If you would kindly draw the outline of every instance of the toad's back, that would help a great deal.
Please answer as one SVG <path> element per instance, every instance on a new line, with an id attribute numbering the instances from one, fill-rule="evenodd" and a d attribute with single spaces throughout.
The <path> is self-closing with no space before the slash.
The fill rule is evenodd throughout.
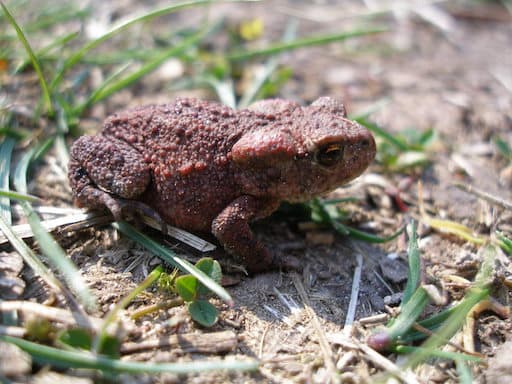
<path id="1" fill-rule="evenodd" d="M 109 117 L 105 122 L 102 132 L 104 136 L 111 136 L 128 143 L 143 155 L 146 162 L 152 164 L 152 168 L 156 171 L 178 172 L 184 175 L 193 170 L 213 163 L 221 165 L 227 161 L 226 156 L 232 146 L 239 138 L 243 130 L 239 116 L 230 108 L 220 105 L 193 99 L 178 99 L 174 103 L 161 105 L 152 105 L 140 107 L 122 112 Z"/>
<path id="2" fill-rule="evenodd" d="M 148 105 L 124 111 L 111 116 L 106 120 L 101 134 L 129 144 L 140 154 L 150 170 L 152 180 L 140 200 L 155 208 L 166 221 L 186 229 L 209 231 L 213 219 L 239 192 L 234 178 L 236 170 L 230 159 L 230 151 L 232 147 L 245 132 L 256 125 L 267 125 L 264 116 L 247 111 L 237 112 L 228 107 L 194 99 L 177 99 L 174 103 L 159 105 Z M 262 121 L 255 124 L 255 119 Z"/>

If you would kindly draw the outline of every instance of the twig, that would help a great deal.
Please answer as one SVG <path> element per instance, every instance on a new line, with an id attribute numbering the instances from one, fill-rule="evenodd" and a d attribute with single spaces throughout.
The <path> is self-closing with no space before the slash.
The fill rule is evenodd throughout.
<path id="1" fill-rule="evenodd" d="M 454 186 L 467 192 L 483 199 L 489 202 L 500 206 L 506 209 L 512 210 L 512 202 L 506 200 L 482 190 L 473 186 L 460 183 L 455 183 Z"/>
<path id="2" fill-rule="evenodd" d="M 23 338 L 26 334 L 27 330 L 25 328 L 13 326 L 8 326 L 0 325 L 0 335 L 7 335 L 7 336 Z"/>
<path id="3" fill-rule="evenodd" d="M 50 307 L 40 304 L 28 301 L 2 301 L 0 304 L 0 312 L 20 311 L 27 314 L 30 314 L 69 325 L 78 325 L 81 327 L 95 331 L 99 330 L 103 322 L 102 319 L 90 316 L 85 317 L 84 314 L 73 312 L 58 308 Z"/>
<path id="4" fill-rule="evenodd" d="M 160 337 L 156 339 L 146 340 L 138 343 L 132 342 L 124 343 L 121 347 L 121 354 L 128 354 L 146 350 L 171 347 L 175 353 L 177 347 L 182 352 L 190 353 L 194 352 L 199 353 L 210 353 L 214 354 L 232 352 L 237 346 L 238 340 L 235 332 L 229 330 L 225 331 L 202 334 L 193 333 L 189 334 L 185 334 L 171 335 L 167 337 Z"/>
<path id="5" fill-rule="evenodd" d="M 265 338 L 268 332 L 270 327 L 270 322 L 265 328 L 260 341 L 258 352 L 258 358 L 262 359 L 260 358 L 263 356 L 263 352 L 264 346 Z"/>

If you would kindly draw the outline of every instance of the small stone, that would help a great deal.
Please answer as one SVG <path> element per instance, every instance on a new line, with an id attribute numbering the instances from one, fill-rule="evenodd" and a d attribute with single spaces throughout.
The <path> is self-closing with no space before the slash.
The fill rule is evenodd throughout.
<path id="1" fill-rule="evenodd" d="M 379 260 L 379 264 L 383 275 L 386 279 L 394 283 L 399 283 L 403 282 L 407 279 L 408 273 L 408 268 L 404 261 L 399 258 L 394 258 L 386 257 Z"/>
<path id="2" fill-rule="evenodd" d="M 30 355 L 22 350 L 18 347 L 12 344 L 4 342 L 0 342 L 0 376 L 4 376 L 9 377 L 18 376 L 28 374 L 31 370 L 31 366 L 32 364 Z"/>

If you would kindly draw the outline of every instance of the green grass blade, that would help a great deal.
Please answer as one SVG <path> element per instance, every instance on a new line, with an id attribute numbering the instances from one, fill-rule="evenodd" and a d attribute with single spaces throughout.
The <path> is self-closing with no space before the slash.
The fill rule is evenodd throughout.
<path id="1" fill-rule="evenodd" d="M 226 290 L 201 271 L 187 261 L 179 257 L 173 252 L 151 239 L 147 236 L 138 231 L 126 222 L 118 222 L 111 224 L 117 229 L 133 240 L 137 242 L 158 256 L 166 262 L 180 269 L 181 270 L 194 276 L 209 289 L 230 305 L 233 305 L 233 300 Z"/>
<path id="2" fill-rule="evenodd" d="M 409 238 L 408 249 L 408 266 L 409 266 L 407 283 L 404 289 L 402 301 L 402 306 L 406 304 L 412 296 L 418 287 L 420 283 L 421 275 L 421 265 L 420 254 L 418 246 L 417 233 L 417 226 L 416 221 L 413 220 L 407 227 L 407 233 Z"/>
<path id="3" fill-rule="evenodd" d="M 401 307 L 401 311 L 397 318 L 393 320 L 392 324 L 387 332 L 391 340 L 395 341 L 403 335 L 408 332 L 411 327 L 416 321 L 416 320 L 422 313 L 429 301 L 429 297 L 426 291 L 423 287 L 418 287 L 405 305 Z"/>
<path id="4" fill-rule="evenodd" d="M 368 118 L 374 113 L 381 110 L 387 105 L 390 103 L 390 98 L 386 97 L 375 102 L 367 107 L 363 110 L 359 111 L 353 115 L 350 115 L 349 118 L 353 120 L 367 119 Z"/>
<path id="5" fill-rule="evenodd" d="M 279 64 L 279 55 L 275 55 L 270 57 L 264 65 L 263 70 L 256 77 L 244 93 L 238 104 L 237 108 L 242 109 L 248 107 L 255 99 L 258 93 L 265 83 L 269 78 L 276 70 Z M 285 32 L 283 38 L 283 43 L 289 42 L 295 37 L 297 28 L 297 21 L 288 24 Z"/>
<path id="6" fill-rule="evenodd" d="M 56 367 L 63 368 L 81 368 L 92 369 L 115 373 L 146 374 L 168 373 L 181 374 L 192 374 L 202 372 L 219 370 L 242 371 L 252 371 L 257 370 L 259 366 L 259 362 L 253 359 L 249 359 L 242 361 L 224 361 L 220 360 L 214 361 L 201 361 L 197 360 L 190 362 L 168 363 L 156 363 L 134 362 L 108 358 L 101 356 L 96 356 L 90 353 L 85 352 L 67 351 L 8 336 L 0 336 L 0 340 L 14 344 L 27 352 L 32 356 L 34 360 L 42 364 L 49 364 Z"/>
<path id="7" fill-rule="evenodd" d="M 475 362 L 475 363 L 482 362 L 483 359 L 481 357 L 455 352 L 439 350 L 430 351 L 432 357 L 435 357 L 445 359 Z M 402 354 L 408 354 L 422 350 L 422 347 L 404 346 L 397 346 L 395 349 L 396 352 Z"/>
<path id="8" fill-rule="evenodd" d="M 79 50 L 65 61 L 61 69 L 53 79 L 50 85 L 51 89 L 54 89 L 61 81 L 65 72 L 78 63 L 88 52 L 114 36 L 124 31 L 137 23 L 150 20 L 157 17 L 175 12 L 179 10 L 195 6 L 210 4 L 213 0 L 193 0 L 183 2 L 162 8 L 131 19 L 122 23 L 98 38 L 87 43 Z"/>
<path id="9" fill-rule="evenodd" d="M 25 201 L 34 202 L 39 202 L 40 200 L 37 196 L 21 193 L 15 191 L 0 189 L 0 196 L 5 197 L 6 197 L 11 200 Z"/>
<path id="10" fill-rule="evenodd" d="M 409 148 L 407 144 L 386 131 L 382 128 L 376 124 L 372 123 L 365 118 L 355 118 L 354 120 L 363 125 L 369 130 L 377 136 L 382 138 L 398 149 L 402 151 L 407 151 Z"/>
<path id="11" fill-rule="evenodd" d="M 71 2 L 56 2 L 54 3 L 47 3 L 45 7 L 41 7 L 40 12 L 36 20 L 28 25 L 25 28 L 28 33 L 35 32 L 69 21 L 74 21 L 78 19 L 82 19 L 90 14 L 90 10 L 86 9 L 79 9 Z"/>
<path id="12" fill-rule="evenodd" d="M 405 229 L 405 227 L 400 228 L 394 233 L 386 237 L 377 236 L 363 231 L 358 230 L 352 227 L 343 225 L 343 226 L 346 231 L 348 235 L 356 239 L 364 241 L 369 243 L 378 244 L 385 243 L 391 241 L 399 236 Z M 339 221 L 337 224 L 342 225 Z M 339 232 L 338 228 L 334 227 L 338 230 Z M 340 231 L 340 233 L 344 233 Z"/>
<path id="13" fill-rule="evenodd" d="M 217 96 L 221 103 L 232 108 L 236 108 L 236 100 L 234 86 L 232 79 L 227 79 L 219 80 L 213 76 L 207 75 L 203 76 L 197 76 L 190 81 L 190 85 L 205 85 L 210 87 L 216 92 Z"/>
<path id="14" fill-rule="evenodd" d="M 64 291 L 61 283 L 45 265 L 40 260 L 24 241 L 15 234 L 11 226 L 6 223 L 3 218 L 0 217 L 0 229 L 16 251 L 21 255 L 25 263 L 33 269 L 36 275 L 42 278 L 47 284 L 58 292 L 62 292 Z"/>
<path id="15" fill-rule="evenodd" d="M 422 346 L 422 350 L 413 354 L 407 362 L 407 366 L 412 367 L 427 359 L 431 351 L 444 344 L 446 340 L 450 340 L 457 331 L 461 328 L 465 321 L 467 315 L 472 308 L 479 302 L 489 296 L 490 289 L 489 287 L 492 280 L 494 262 L 496 254 L 496 251 L 492 245 L 487 245 L 482 248 L 483 258 L 483 263 L 475 279 L 475 286 L 468 291 L 461 303 L 457 305 L 457 309 L 453 312 L 435 334 L 428 338 Z"/>
<path id="16" fill-rule="evenodd" d="M 208 29 L 204 29 L 198 33 L 191 36 L 178 45 L 170 48 L 160 54 L 152 60 L 146 63 L 138 70 L 115 82 L 107 86 L 102 86 L 101 90 L 97 92 L 94 92 L 94 96 L 88 101 L 88 105 L 91 105 L 110 96 L 114 93 L 130 85 L 142 77 L 146 75 L 155 69 L 169 58 L 178 54 L 190 46 L 195 44 L 207 34 Z"/>
<path id="17" fill-rule="evenodd" d="M 378 351 L 386 351 L 393 350 L 396 346 L 397 342 L 401 339 L 403 335 L 407 334 L 416 320 L 422 313 L 429 301 L 429 297 L 424 287 L 420 286 L 414 293 L 410 300 L 401 309 L 401 311 L 397 318 L 391 320 L 387 327 L 378 329 L 376 332 L 369 336 L 367 342 L 370 347 Z"/>
<path id="18" fill-rule="evenodd" d="M 31 206 L 26 202 L 21 202 L 21 205 L 27 218 L 29 224 L 42 252 L 48 259 L 53 266 L 62 274 L 68 285 L 79 299 L 86 309 L 93 310 L 96 308 L 96 301 L 86 284 L 78 269 L 68 257 L 64 251 L 51 235 L 43 227 L 39 218 Z"/>
<path id="19" fill-rule="evenodd" d="M 27 181 L 27 174 L 29 165 L 34 155 L 37 151 L 37 149 L 33 147 L 24 153 L 23 157 L 19 161 L 15 169 L 14 175 L 14 179 L 13 183 L 18 193 L 27 194 L 28 189 L 26 179 Z"/>
<path id="20" fill-rule="evenodd" d="M 322 45 L 333 42 L 342 41 L 354 37 L 384 32 L 388 30 L 384 28 L 367 28 L 369 29 L 356 30 L 335 34 L 316 36 L 293 40 L 294 41 L 276 43 L 261 49 L 249 51 L 232 52 L 227 54 L 227 59 L 234 61 L 246 60 L 261 56 L 274 55 L 281 52 L 288 51 L 309 46 Z"/>
<path id="21" fill-rule="evenodd" d="M 436 331 L 454 312 L 458 310 L 458 304 L 457 304 L 425 319 L 418 321 L 418 325 L 422 327 L 427 329 L 432 332 Z M 426 339 L 428 335 L 423 332 L 418 331 L 414 329 L 410 329 L 406 334 L 402 336 L 401 341 L 405 343 L 413 342 L 419 340 Z"/>
<path id="22" fill-rule="evenodd" d="M 317 198 L 311 200 L 308 204 L 312 212 L 312 219 L 315 221 L 330 225 L 341 234 L 346 236 L 348 235 L 356 239 L 371 243 L 382 243 L 390 241 L 399 236 L 404 231 L 405 227 L 400 228 L 397 232 L 387 237 L 381 237 L 370 234 L 345 225 L 340 222 L 336 216 L 333 216 L 333 210 L 328 208 L 333 203 L 322 201 Z"/>
<path id="23" fill-rule="evenodd" d="M 158 266 L 146 277 L 142 283 L 141 283 L 111 309 L 105 318 L 101 328 L 98 333 L 98 334 L 93 343 L 95 353 L 101 351 L 108 336 L 107 331 L 108 327 L 113 323 L 118 316 L 120 311 L 128 306 L 131 301 L 138 295 L 154 283 L 159 278 L 163 271 L 162 267 Z"/>
<path id="24" fill-rule="evenodd" d="M 121 74 L 127 70 L 132 63 L 128 62 L 123 64 L 120 68 L 116 69 L 109 77 L 105 79 L 105 81 L 92 92 L 84 103 L 74 109 L 73 113 L 78 116 L 80 116 L 86 108 L 93 104 L 93 100 L 97 99 L 99 95 L 117 79 L 119 78 Z"/>
<path id="25" fill-rule="evenodd" d="M 498 239 L 498 244 L 504 252 L 505 252 L 510 256 L 512 256 L 512 240 L 505 236 L 502 232 L 496 231 L 495 233 Z"/>
<path id="26" fill-rule="evenodd" d="M 4 190 L 9 190 L 9 182 L 10 168 L 12 153 L 14 146 L 16 142 L 13 138 L 6 137 L 2 143 L 0 147 L 0 188 Z M 11 210 L 10 199 L 7 197 L 0 197 L 0 215 L 8 224 L 12 224 Z"/>
<path id="27" fill-rule="evenodd" d="M 47 110 L 49 115 L 53 115 L 54 112 L 53 109 L 50 92 L 47 84 L 41 69 L 38 59 L 34 53 L 23 31 L 2 1 L 0 5 L 1 6 L 7 19 L 14 28 L 19 39 L 23 45 L 37 74 L 43 94 L 43 98 L 45 102 Z"/>
<path id="28" fill-rule="evenodd" d="M 455 359 L 457 371 L 458 376 L 460 384 L 473 384 L 473 379 L 472 375 L 471 370 L 466 363 L 465 359 L 461 357 Z"/>
<path id="29" fill-rule="evenodd" d="M 53 50 L 66 44 L 70 41 L 74 39 L 79 36 L 79 32 L 75 31 L 56 38 L 55 40 L 46 46 L 40 49 L 35 53 L 36 57 L 41 59 L 44 57 L 46 58 L 49 53 Z M 31 62 L 29 58 L 18 65 L 14 71 L 14 72 L 18 73 L 24 70 L 25 67 Z"/>

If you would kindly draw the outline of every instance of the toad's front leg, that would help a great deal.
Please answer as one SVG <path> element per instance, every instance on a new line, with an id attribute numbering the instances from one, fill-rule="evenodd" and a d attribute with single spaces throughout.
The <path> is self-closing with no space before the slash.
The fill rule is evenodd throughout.
<path id="1" fill-rule="evenodd" d="M 266 247 L 254 237 L 249 225 L 252 220 L 267 216 L 278 208 L 279 203 L 260 200 L 248 195 L 244 195 L 236 199 L 227 206 L 212 222 L 212 232 L 214 235 L 229 253 L 234 255 L 247 269 L 251 273 L 267 270 L 273 265 L 278 264 Z"/>
<path id="2" fill-rule="evenodd" d="M 122 220 L 122 208 L 128 206 L 157 217 L 154 211 L 135 200 L 145 191 L 151 180 L 150 169 L 144 161 L 142 155 L 127 143 L 114 138 L 100 135 L 96 136 L 82 136 L 73 144 L 69 166 L 68 177 L 77 205 L 90 208 L 108 208 L 116 220 Z"/>

